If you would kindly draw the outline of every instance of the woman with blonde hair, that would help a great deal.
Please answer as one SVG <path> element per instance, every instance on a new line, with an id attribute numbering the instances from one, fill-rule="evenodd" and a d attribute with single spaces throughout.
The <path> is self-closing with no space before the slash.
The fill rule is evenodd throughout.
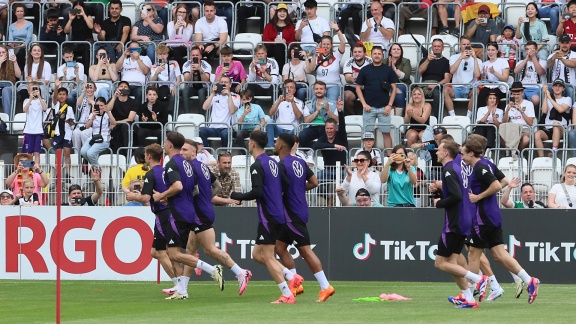
<path id="1" fill-rule="evenodd" d="M 431 112 L 431 105 L 425 101 L 423 89 L 419 87 L 415 87 L 412 91 L 411 96 L 411 100 L 407 106 L 404 121 L 405 124 L 413 124 L 408 129 L 406 133 L 407 147 L 411 147 L 415 143 L 421 140 L 427 126 L 424 125 L 429 125 Z"/>
<path id="2" fill-rule="evenodd" d="M 153 4 L 147 1 L 143 6 L 141 12 L 141 20 L 137 21 L 132 28 L 131 37 L 131 41 L 146 42 L 160 41 L 163 39 L 164 23 L 160 17 L 159 18 Z M 148 44 L 145 51 L 149 59 L 153 62 L 155 61 L 155 46 Z"/>
<path id="3" fill-rule="evenodd" d="M 2 104 L 4 113 L 8 114 L 8 116 L 11 116 L 12 94 L 12 87 L 18 80 L 21 76 L 21 71 L 18 64 L 16 62 L 16 56 L 13 54 L 9 55 L 9 49 L 5 45 L 1 44 L 0 47 L 0 80 L 10 82 L 0 82 L 0 88 L 2 88 Z"/>
<path id="4" fill-rule="evenodd" d="M 562 177 L 561 182 L 553 185 L 548 194 L 548 208 L 568 209 L 572 209 L 576 208 L 574 204 L 576 203 L 576 190 L 575 183 L 576 169 L 576 165 L 572 164 L 568 164 L 564 169 L 564 173 Z"/>
<path id="5" fill-rule="evenodd" d="M 194 27 L 192 23 L 189 19 L 189 17 L 186 4 L 179 4 L 173 12 L 173 19 L 167 25 L 168 45 L 171 49 L 170 56 L 176 60 L 181 67 L 185 63 L 188 49 L 187 45 L 191 42 L 193 34 Z"/>

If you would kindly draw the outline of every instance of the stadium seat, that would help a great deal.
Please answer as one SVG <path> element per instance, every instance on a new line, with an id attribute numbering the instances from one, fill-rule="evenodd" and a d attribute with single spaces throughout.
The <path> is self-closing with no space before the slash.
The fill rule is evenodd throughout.
<path id="1" fill-rule="evenodd" d="M 14 134 L 22 134 L 23 130 L 25 126 L 26 118 L 26 113 L 17 113 L 14 117 L 13 121 L 12 128 Z"/>
<path id="2" fill-rule="evenodd" d="M 9 115 L 5 113 L 0 113 L 0 119 L 4 122 L 9 122 L 10 120 Z M 6 124 L 7 128 L 8 133 L 9 132 L 11 128 L 11 124 L 9 123 Z"/>
<path id="3" fill-rule="evenodd" d="M 262 42 L 262 35 L 254 33 L 238 33 L 232 42 L 232 47 L 234 54 L 234 59 L 241 59 L 252 60 L 254 54 L 255 48 L 258 43 Z M 240 51 L 249 51 L 249 53 L 244 54 L 237 53 Z"/>
<path id="4" fill-rule="evenodd" d="M 470 123 L 470 118 L 465 116 L 445 116 L 442 121 L 442 125 L 447 129 L 448 134 L 452 135 L 454 139 L 458 144 L 462 144 L 463 141 L 466 135 L 466 128 Z"/>
<path id="5" fill-rule="evenodd" d="M 452 35 L 433 35 L 430 42 L 431 43 L 436 39 L 441 39 L 444 43 L 443 56 L 449 59 L 452 54 L 452 51 L 454 47 L 455 44 L 456 46 L 459 42 L 458 38 Z"/>
<path id="6" fill-rule="evenodd" d="M 205 122 L 205 117 L 200 114 L 180 114 L 178 117 L 174 127 L 174 130 L 184 135 L 184 137 L 190 139 L 199 135 L 197 131 L 200 124 Z"/>
<path id="7" fill-rule="evenodd" d="M 232 155 L 232 168 L 238 172 L 240 177 L 240 181 L 243 191 L 248 190 L 249 186 L 249 177 L 248 173 L 249 169 L 249 165 L 253 163 L 254 159 L 249 155 Z"/>
<path id="8" fill-rule="evenodd" d="M 528 163 L 526 158 L 522 158 L 522 168 L 520 168 L 520 159 L 515 159 L 511 157 L 502 157 L 498 162 L 497 167 L 510 179 L 515 177 L 519 177 L 523 182 L 524 177 L 527 173 L 528 169 Z"/>
<path id="9" fill-rule="evenodd" d="M 362 115 L 345 115 L 346 130 L 347 136 L 348 134 L 349 147 L 357 147 L 362 145 L 353 145 L 352 141 L 360 143 L 363 132 L 363 122 Z"/>
<path id="10" fill-rule="evenodd" d="M 532 161 L 530 171 L 530 181 L 533 185 L 536 191 L 543 192 L 548 192 L 552 185 L 558 182 L 560 173 L 562 175 L 561 161 L 557 158 L 553 159 L 549 157 L 537 157 Z M 555 165 L 555 168 L 552 166 Z"/>
<path id="11" fill-rule="evenodd" d="M 417 75 L 417 70 L 421 56 L 420 48 L 416 44 L 412 36 L 408 34 L 409 35 L 402 35 L 398 36 L 398 43 L 400 43 L 403 48 L 403 57 L 409 59 L 411 64 L 412 70 L 412 74 L 416 73 Z M 417 34 L 413 34 L 415 39 L 422 44 L 426 42 L 425 36 Z"/>

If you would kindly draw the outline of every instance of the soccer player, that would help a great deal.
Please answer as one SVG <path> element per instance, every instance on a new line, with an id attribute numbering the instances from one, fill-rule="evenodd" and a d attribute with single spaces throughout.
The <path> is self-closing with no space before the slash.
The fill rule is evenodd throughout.
<path id="1" fill-rule="evenodd" d="M 285 266 L 291 270 L 284 269 L 284 277 L 291 282 L 293 278 L 297 276 L 294 259 L 287 250 L 288 245 L 293 243 L 312 271 L 321 288 L 317 302 L 324 302 L 335 293 L 335 289 L 330 285 L 322 268 L 322 264 L 310 247 L 310 237 L 306 224 L 308 220 L 308 209 L 305 192 L 318 186 L 318 179 L 303 159 L 290 154 L 295 145 L 294 135 L 284 133 L 279 135 L 274 148 L 274 153 L 280 157 L 280 170 L 289 180 L 283 188 L 283 200 L 286 218 L 286 223 L 281 233 L 276 240 L 275 250 Z M 303 293 L 304 288 L 300 285 L 296 287 L 290 287 L 295 295 Z"/>
<path id="2" fill-rule="evenodd" d="M 462 189 L 460 174 L 460 166 L 454 162 L 454 158 L 458 155 L 459 149 L 458 144 L 453 141 L 443 141 L 436 152 L 438 160 L 443 165 L 442 180 L 442 194 L 443 198 L 435 201 L 436 208 L 445 208 L 445 222 L 441 237 L 438 243 L 438 249 L 435 262 L 435 267 L 452 275 L 455 281 L 462 291 L 461 295 L 454 297 L 449 297 L 449 301 L 458 305 L 457 308 L 478 308 L 478 304 L 468 286 L 467 279 L 477 282 L 476 286 L 482 297 L 485 293 L 487 277 L 478 275 L 467 270 L 458 264 L 458 259 L 464 245 L 465 239 L 470 233 L 472 221 L 471 215 L 465 213 L 461 213 Z"/>
<path id="3" fill-rule="evenodd" d="M 284 268 L 275 258 L 274 249 L 277 237 L 286 222 L 284 209 L 282 201 L 282 176 L 277 163 L 263 152 L 268 140 L 266 133 L 259 131 L 254 131 L 250 133 L 249 150 L 255 161 L 250 168 L 252 190 L 246 193 L 232 192 L 230 198 L 239 201 L 256 199 L 259 220 L 256 243 L 252 254 L 255 261 L 267 267 L 272 278 L 277 284 L 282 294 L 281 298 L 271 303 L 282 304 L 280 303 L 293 304 L 297 301 L 283 276 Z M 301 277 L 294 275 L 291 287 L 298 287 L 302 282 Z"/>
<path id="4" fill-rule="evenodd" d="M 195 268 L 199 268 L 211 274 L 213 279 L 219 284 L 220 290 L 224 290 L 224 280 L 222 276 L 222 265 L 212 266 L 200 260 L 195 256 L 187 254 L 181 252 L 181 248 L 186 247 L 189 233 L 195 223 L 196 215 L 194 208 L 189 208 L 193 204 L 194 178 L 193 166 L 181 156 L 180 152 L 185 140 L 184 136 L 177 132 L 167 132 L 164 144 L 164 150 L 171 160 L 164 166 L 164 172 L 163 179 L 169 189 L 163 192 L 153 191 L 153 197 L 154 201 L 160 201 L 167 199 L 173 218 L 168 225 L 162 228 L 168 242 L 167 247 L 167 254 L 172 261 L 186 265 Z M 187 287 L 190 277 L 180 276 L 177 281 L 177 292 L 166 299 L 188 299 Z"/>
<path id="5" fill-rule="evenodd" d="M 195 182 L 198 188 L 198 194 L 194 196 L 194 208 L 196 212 L 196 217 L 193 229 L 190 233 L 187 246 L 187 253 L 191 255 L 196 255 L 199 246 L 213 259 L 218 261 L 235 273 L 239 283 L 239 295 L 242 295 L 245 290 L 252 275 L 251 271 L 240 268 L 232 259 L 229 254 L 219 249 L 215 244 L 215 233 L 212 225 L 215 218 L 214 208 L 211 202 L 213 196 L 212 191 L 212 183 L 217 182 L 217 187 L 221 187 L 216 178 L 205 164 L 196 159 L 197 147 L 196 143 L 190 139 L 186 139 L 184 144 L 181 149 L 181 153 L 184 158 L 192 164 L 194 171 Z M 184 265 L 184 270 L 183 275 L 187 277 L 191 276 L 194 269 Z"/>
<path id="6" fill-rule="evenodd" d="M 171 215 L 169 206 L 159 201 L 154 201 L 152 197 L 154 190 L 158 192 L 163 192 L 168 189 L 163 180 L 164 169 L 160 161 L 162 157 L 162 147 L 158 144 L 150 144 L 145 149 L 145 160 L 150 169 L 144 176 L 144 184 L 141 192 L 136 190 L 126 194 L 128 199 L 142 203 L 150 202 L 150 207 L 152 211 L 156 216 L 154 230 L 154 238 L 151 255 L 159 261 L 167 275 L 172 279 L 175 287 L 168 289 L 163 289 L 164 294 L 173 295 L 177 290 L 177 281 L 181 274 L 181 267 L 175 266 L 166 253 L 167 242 L 164 233 L 162 229 L 169 226 Z"/>
<path id="7" fill-rule="evenodd" d="M 476 204 L 476 224 L 472 233 L 469 257 L 469 267 L 472 272 L 479 270 L 480 262 L 480 257 L 483 253 L 484 248 L 488 248 L 495 260 L 503 265 L 509 271 L 515 274 L 523 280 L 527 284 L 528 298 L 528 303 L 533 303 L 537 296 L 540 282 L 538 278 L 529 276 L 528 274 L 510 254 L 504 249 L 502 233 L 502 219 L 499 208 L 497 194 L 502 187 L 490 168 L 484 164 L 479 162 L 483 153 L 483 148 L 481 143 L 475 139 L 468 139 L 462 148 L 462 161 L 473 168 L 472 173 L 474 177 L 470 183 L 469 201 Z"/>

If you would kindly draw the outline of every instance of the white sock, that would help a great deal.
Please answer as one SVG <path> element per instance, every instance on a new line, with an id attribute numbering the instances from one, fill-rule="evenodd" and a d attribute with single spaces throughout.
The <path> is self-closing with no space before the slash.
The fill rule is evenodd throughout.
<path id="1" fill-rule="evenodd" d="M 321 290 L 324 290 L 328 288 L 329 287 L 329 283 L 325 275 L 324 271 L 320 271 L 314 274 L 314 275 L 319 284 L 321 288 Z"/>
<path id="2" fill-rule="evenodd" d="M 182 276 L 177 278 L 177 290 L 178 294 L 183 294 L 187 293 L 187 289 L 185 285 L 184 284 L 184 278 L 187 278 L 184 276 Z"/>
<path id="3" fill-rule="evenodd" d="M 512 276 L 515 283 L 519 281 L 521 281 L 521 279 L 515 274 L 511 272 L 510 273 Z"/>
<path id="4" fill-rule="evenodd" d="M 172 278 L 171 279 L 174 285 L 174 287 L 176 287 L 178 282 L 178 278 L 176 277 Z"/>
<path id="5" fill-rule="evenodd" d="M 476 283 L 481 280 L 481 276 L 473 273 L 469 271 L 468 271 L 466 275 L 465 274 L 465 278 L 471 280 Z"/>
<path id="6" fill-rule="evenodd" d="M 242 267 L 241 269 L 237 264 L 234 264 L 230 269 L 237 277 L 241 275 L 243 271 Z"/>
<path id="7" fill-rule="evenodd" d="M 199 260 L 197 262 L 197 268 L 207 272 L 208 274 L 213 275 L 215 272 L 215 270 L 213 266 L 203 261 Z"/>
<path id="8" fill-rule="evenodd" d="M 180 277 L 182 278 L 182 289 L 184 293 L 187 293 L 187 288 L 189 283 L 190 277 L 184 276 Z"/>
<path id="9" fill-rule="evenodd" d="M 289 288 L 287 283 L 285 281 L 279 284 L 278 285 L 279 289 L 280 289 L 283 296 L 288 297 L 292 296 L 293 295 Z"/>
<path id="10" fill-rule="evenodd" d="M 475 300 L 473 296 L 473 293 L 469 290 L 471 289 L 465 289 L 461 291 L 468 302 L 474 302 Z"/>
<path id="11" fill-rule="evenodd" d="M 480 269 L 478 275 L 481 276 L 483 275 L 482 269 L 481 271 Z"/>
<path id="12" fill-rule="evenodd" d="M 455 114 L 454 110 L 450 110 L 452 111 L 448 111 L 449 115 L 451 116 L 455 116 Z"/>
<path id="13" fill-rule="evenodd" d="M 521 278 L 524 283 L 529 284 L 531 278 L 523 268 L 517 275 Z"/>
<path id="14" fill-rule="evenodd" d="M 471 118 L 472 114 L 472 112 L 471 111 L 467 111 L 467 115 L 465 115 L 469 118 Z"/>
<path id="15" fill-rule="evenodd" d="M 291 272 L 295 274 L 297 274 L 297 272 L 296 268 L 292 268 L 294 269 L 290 269 Z"/>
<path id="16" fill-rule="evenodd" d="M 496 275 L 493 275 L 489 277 L 490 288 L 492 291 L 501 289 L 501 288 L 495 276 Z"/>
<path id="17" fill-rule="evenodd" d="M 284 269 L 282 270 L 284 278 L 289 281 L 293 279 L 295 273 L 294 273 L 286 268 L 282 268 Z"/>

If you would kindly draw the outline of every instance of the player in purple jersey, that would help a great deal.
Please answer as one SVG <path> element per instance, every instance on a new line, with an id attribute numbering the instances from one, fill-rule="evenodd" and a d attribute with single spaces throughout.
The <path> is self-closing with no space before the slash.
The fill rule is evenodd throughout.
<path id="1" fill-rule="evenodd" d="M 213 196 L 213 183 L 217 189 L 221 188 L 220 183 L 205 164 L 196 159 L 197 150 L 198 148 L 195 142 L 187 138 L 181 149 L 181 155 L 188 161 L 192 163 L 194 170 L 195 182 L 198 188 L 198 192 L 194 197 L 194 207 L 198 219 L 198 223 L 193 224 L 193 231 L 190 232 L 187 247 L 187 253 L 191 255 L 197 255 L 198 248 L 201 247 L 205 253 L 213 259 L 221 263 L 235 273 L 239 283 L 239 295 L 242 295 L 245 290 L 252 275 L 250 271 L 239 267 L 230 256 L 229 254 L 219 249 L 215 244 L 215 233 L 212 225 L 215 218 L 214 208 L 211 201 Z M 185 266 L 184 269 L 184 276 L 190 277 L 195 269 Z"/>
<path id="2" fill-rule="evenodd" d="M 280 170 L 289 181 L 283 189 L 283 200 L 286 213 L 286 223 L 282 232 L 276 240 L 275 250 L 286 267 L 291 270 L 285 269 L 283 276 L 292 283 L 298 280 L 293 278 L 297 276 L 294 259 L 287 250 L 288 244 L 293 244 L 297 249 L 308 265 L 320 285 L 321 289 L 317 302 L 323 302 L 335 293 L 334 289 L 329 283 L 322 268 L 322 264 L 310 247 L 310 237 L 306 224 L 308 220 L 308 207 L 305 192 L 318 186 L 318 180 L 304 160 L 290 154 L 295 144 L 294 135 L 286 134 L 280 134 L 275 144 L 274 153 L 280 157 Z M 303 293 L 303 287 L 300 285 L 295 287 L 290 287 L 295 295 Z"/>
<path id="3" fill-rule="evenodd" d="M 274 248 L 277 238 L 286 222 L 282 194 L 282 175 L 275 160 L 264 153 L 264 148 L 268 142 L 266 133 L 259 131 L 252 131 L 250 135 L 249 150 L 255 161 L 250 168 L 252 187 L 251 191 L 244 193 L 232 192 L 229 198 L 239 201 L 256 199 L 259 222 L 256 241 L 252 254 L 255 261 L 267 267 L 272 278 L 277 284 L 282 294 L 280 298 L 272 303 L 284 303 L 291 304 L 295 303 L 296 299 L 285 280 L 283 275 L 284 267 L 275 259 Z"/>
<path id="4" fill-rule="evenodd" d="M 149 202 L 151 210 L 156 216 L 154 230 L 154 239 L 151 254 L 153 258 L 157 259 L 168 276 L 170 277 L 174 284 L 174 288 L 163 289 L 163 292 L 168 295 L 173 295 L 177 290 L 177 278 L 181 276 L 181 268 L 173 263 L 168 256 L 166 252 L 167 242 L 162 228 L 169 225 L 171 217 L 169 206 L 159 201 L 154 201 L 152 197 L 154 190 L 158 192 L 163 192 L 168 189 L 163 180 L 163 175 L 164 169 L 160 162 L 162 157 L 163 150 L 159 144 L 150 144 L 145 149 L 145 162 L 151 169 L 144 175 L 144 184 L 141 192 L 135 191 L 127 193 L 127 198 L 136 201 L 143 203 Z"/>
<path id="5" fill-rule="evenodd" d="M 194 177 L 192 165 L 180 155 L 181 148 L 185 140 L 182 134 L 175 132 L 167 132 L 164 144 L 164 149 L 170 160 L 164 167 L 164 181 L 168 187 L 167 191 L 161 192 L 153 191 L 153 197 L 154 201 L 162 201 L 167 199 L 173 218 L 168 225 L 162 229 L 168 242 L 167 245 L 167 254 L 172 261 L 183 264 L 190 267 L 196 268 L 197 267 L 211 274 L 213 279 L 218 282 L 220 289 L 223 290 L 224 286 L 224 280 L 222 276 L 222 265 L 212 266 L 198 259 L 197 257 L 187 254 L 181 252 L 181 248 L 185 248 L 188 240 L 188 236 L 196 217 L 194 210 L 189 207 L 193 204 Z M 190 277 L 184 276 L 179 276 L 177 283 L 177 292 L 166 299 L 188 299 L 187 287 Z"/>
<path id="6" fill-rule="evenodd" d="M 484 248 L 488 248 L 494 259 L 505 267 L 509 271 L 515 274 L 528 284 L 527 289 L 529 295 L 528 302 L 533 303 L 537 296 L 540 282 L 538 278 L 529 276 L 528 274 L 510 254 L 504 249 L 502 231 L 502 219 L 499 208 L 497 194 L 502 187 L 490 168 L 483 163 L 479 163 L 483 152 L 483 147 L 481 143 L 475 139 L 468 139 L 461 149 L 462 159 L 467 165 L 474 167 L 472 173 L 474 177 L 470 183 L 470 187 L 469 198 L 472 203 L 476 203 L 476 219 L 477 223 L 474 227 L 471 238 L 471 244 L 469 256 L 469 267 L 472 272 L 479 270 L 480 262 L 480 257 L 483 253 Z"/>
<path id="7" fill-rule="evenodd" d="M 458 172 L 459 166 L 455 165 L 454 158 L 458 155 L 459 147 L 457 143 L 453 141 L 443 141 L 438 148 L 437 153 L 437 161 L 443 164 L 442 177 L 442 198 L 434 200 L 436 208 L 445 208 L 444 219 L 444 227 L 440 238 L 438 242 L 438 248 L 435 261 L 435 267 L 444 272 L 451 274 L 462 292 L 459 296 L 449 297 L 448 300 L 459 308 L 478 308 L 478 304 L 468 286 L 466 279 L 474 281 L 482 297 L 485 293 L 487 281 L 487 276 L 481 276 L 470 271 L 458 264 L 458 259 L 464 246 L 465 239 L 470 233 L 472 220 L 470 215 L 461 212 L 463 196 L 462 191 L 461 176 Z"/>

